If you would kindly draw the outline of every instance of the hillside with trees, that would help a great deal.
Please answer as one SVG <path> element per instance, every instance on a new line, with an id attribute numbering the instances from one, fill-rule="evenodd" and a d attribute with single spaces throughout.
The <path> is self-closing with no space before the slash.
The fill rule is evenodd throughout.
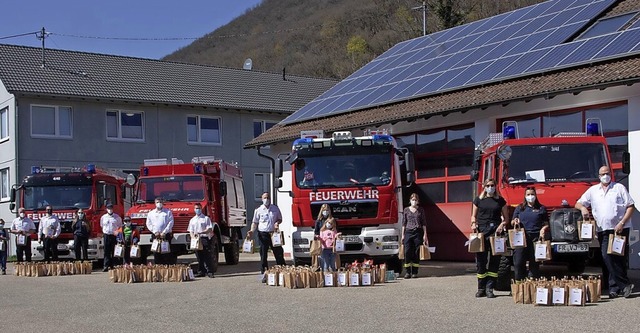
<path id="1" fill-rule="evenodd" d="M 423 32 L 422 0 L 263 0 L 260 4 L 234 20 L 164 58 L 166 60 L 236 68 L 242 68 L 245 58 L 252 58 L 254 70 L 280 72 L 286 69 L 286 73 L 313 77 L 343 79 L 397 43 L 421 36 Z M 430 0 L 426 2 L 427 12 L 427 34 L 540 2 L 543 0 Z"/>

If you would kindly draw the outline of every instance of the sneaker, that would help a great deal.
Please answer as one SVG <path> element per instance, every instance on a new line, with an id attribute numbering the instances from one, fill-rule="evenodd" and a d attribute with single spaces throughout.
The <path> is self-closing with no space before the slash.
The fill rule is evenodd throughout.
<path id="1" fill-rule="evenodd" d="M 214 278 L 214 273 L 208 273 L 207 276 L 209 278 Z"/>
<path id="2" fill-rule="evenodd" d="M 489 298 L 496 298 L 495 294 L 493 293 L 493 289 L 487 289 L 486 292 L 486 297 Z"/>
<path id="3" fill-rule="evenodd" d="M 475 295 L 475 297 L 479 298 L 481 297 L 485 297 L 486 295 L 486 293 L 484 289 L 478 289 L 478 290 Z"/>
<path id="4" fill-rule="evenodd" d="M 404 276 L 405 279 L 409 279 L 413 276 L 409 273 L 406 273 Z"/>
<path id="5" fill-rule="evenodd" d="M 634 284 L 628 284 L 623 290 L 623 294 L 624 298 L 628 298 L 630 297 L 634 287 Z"/>

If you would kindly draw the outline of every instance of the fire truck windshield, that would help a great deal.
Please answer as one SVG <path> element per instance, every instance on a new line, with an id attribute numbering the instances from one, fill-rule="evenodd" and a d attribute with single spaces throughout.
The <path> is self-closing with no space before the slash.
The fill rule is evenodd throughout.
<path id="1" fill-rule="evenodd" d="M 68 186 L 59 185 L 55 186 L 24 186 L 24 200 L 23 205 L 25 209 L 29 210 L 44 209 L 47 205 L 51 205 L 54 210 L 59 209 L 64 209 L 81 208 L 85 209 L 90 207 L 92 191 L 91 185 L 78 185 Z"/>
<path id="2" fill-rule="evenodd" d="M 161 177 L 146 177 L 140 178 L 137 191 L 137 201 L 141 203 L 144 202 L 153 202 L 156 197 L 161 197 L 166 201 L 202 201 L 204 197 L 205 184 L 202 176 L 163 176 Z"/>
<path id="3" fill-rule="evenodd" d="M 358 185 L 384 186 L 390 184 L 392 171 L 392 155 L 390 150 L 382 151 L 370 149 L 355 151 L 350 147 L 334 148 L 327 152 L 321 151 L 299 151 L 295 166 L 295 184 L 300 188 L 352 187 Z"/>
<path id="4" fill-rule="evenodd" d="M 523 183 L 548 182 L 585 181 L 598 181 L 598 171 L 601 166 L 608 164 L 605 145 L 592 143 L 582 144 L 555 144 L 543 145 L 511 146 L 512 152 L 508 167 L 508 180 L 510 184 Z"/>

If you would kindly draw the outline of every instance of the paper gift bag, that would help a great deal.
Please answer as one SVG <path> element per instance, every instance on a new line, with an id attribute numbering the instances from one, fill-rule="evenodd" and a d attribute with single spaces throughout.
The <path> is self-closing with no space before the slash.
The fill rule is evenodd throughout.
<path id="1" fill-rule="evenodd" d="M 132 245 L 130 251 L 130 257 L 133 258 L 140 258 L 140 250 L 139 246 L 135 245 Z"/>
<path id="2" fill-rule="evenodd" d="M 335 240 L 334 247 L 334 252 L 344 252 L 345 250 L 345 240 L 340 238 L 338 238 Z"/>
<path id="3" fill-rule="evenodd" d="M 17 238 L 17 245 L 26 245 L 26 235 L 18 235 Z"/>
<path id="4" fill-rule="evenodd" d="M 154 239 L 151 246 L 151 251 L 153 252 L 160 253 L 160 240 L 158 239 Z"/>
<path id="5" fill-rule="evenodd" d="M 254 243 L 252 239 L 246 238 L 243 243 L 243 253 L 254 253 Z"/>
<path id="6" fill-rule="evenodd" d="M 508 231 L 509 239 L 510 244 L 512 248 L 522 248 L 526 247 L 526 239 L 525 230 L 521 228 L 516 228 L 518 229 L 511 229 Z"/>
<path id="7" fill-rule="evenodd" d="M 336 268 L 340 268 L 342 266 L 341 263 L 341 258 L 339 254 L 336 254 L 335 257 L 335 266 Z"/>
<path id="8" fill-rule="evenodd" d="M 622 256 L 624 256 L 624 251 L 626 239 L 626 237 L 622 235 L 618 235 L 610 234 L 609 237 L 608 245 L 607 254 Z"/>
<path id="9" fill-rule="evenodd" d="M 401 243 L 399 246 L 398 258 L 401 260 L 404 260 L 405 258 L 405 251 L 404 244 Z"/>
<path id="10" fill-rule="evenodd" d="M 594 277 L 590 277 L 586 284 L 587 288 L 587 301 L 590 303 L 596 303 L 600 301 L 601 293 L 601 281 L 599 277 L 595 278 Z"/>
<path id="11" fill-rule="evenodd" d="M 199 251 L 203 250 L 202 242 L 201 241 L 200 237 L 196 237 L 198 236 L 191 238 L 190 242 L 190 246 L 191 250 Z"/>
<path id="12" fill-rule="evenodd" d="M 540 261 L 551 260 L 551 246 L 550 241 L 539 241 L 535 243 L 535 259 L 536 261 Z"/>
<path id="13" fill-rule="evenodd" d="M 312 240 L 310 246 L 310 255 L 312 256 L 316 256 L 321 255 L 322 249 L 322 244 L 320 240 Z"/>
<path id="14" fill-rule="evenodd" d="M 561 286 L 554 286 L 552 289 L 552 304 L 555 305 L 567 305 L 567 298 L 568 294 L 565 287 Z"/>
<path id="15" fill-rule="evenodd" d="M 343 270 L 341 271 L 339 270 L 336 275 L 337 282 L 337 286 L 348 286 L 349 284 L 348 272 Z"/>
<path id="16" fill-rule="evenodd" d="M 282 271 L 278 273 L 278 286 L 283 286 L 284 288 L 284 272 Z"/>
<path id="17" fill-rule="evenodd" d="M 550 304 L 549 299 L 550 293 L 550 289 L 546 287 L 542 286 L 538 286 L 537 288 L 536 286 L 536 292 L 535 305 L 548 305 Z"/>
<path id="18" fill-rule="evenodd" d="M 575 286 L 569 288 L 569 303 L 567 304 L 574 306 L 584 306 L 585 304 L 585 295 L 584 288 Z"/>
<path id="19" fill-rule="evenodd" d="M 473 253 L 475 253 L 484 252 L 484 234 L 482 233 L 474 233 L 472 232 L 469 237 L 468 244 L 468 252 Z"/>
<path id="20" fill-rule="evenodd" d="M 320 267 L 320 256 L 316 255 L 313 255 L 311 259 L 312 259 L 311 263 L 311 267 L 317 268 L 315 267 Z"/>
<path id="21" fill-rule="evenodd" d="M 359 286 L 360 284 L 360 275 L 359 273 L 355 271 L 351 271 L 350 273 L 349 271 L 349 286 Z"/>
<path id="22" fill-rule="evenodd" d="M 0 240 L 0 251 L 6 251 L 7 246 L 6 245 L 6 241 L 2 240 Z"/>
<path id="23" fill-rule="evenodd" d="M 495 256 L 500 255 L 504 255 L 506 252 L 506 238 L 500 236 L 496 234 L 495 236 L 490 236 L 490 241 L 492 253 Z"/>
<path id="24" fill-rule="evenodd" d="M 511 280 L 511 294 L 513 298 L 515 304 L 524 304 L 524 285 L 525 284 L 520 281 Z"/>
<path id="25" fill-rule="evenodd" d="M 386 264 L 380 264 L 378 268 L 378 280 L 375 282 L 384 283 L 386 282 L 387 271 L 387 267 Z"/>
<path id="26" fill-rule="evenodd" d="M 282 232 L 273 232 L 271 235 L 272 246 L 275 247 L 280 247 L 284 245 L 284 233 Z"/>
<path id="27" fill-rule="evenodd" d="M 580 221 L 578 222 L 579 234 L 579 239 L 582 240 L 589 240 L 593 239 L 595 233 L 596 225 L 594 221 Z"/>
<path id="28" fill-rule="evenodd" d="M 324 273 L 324 286 L 327 287 L 335 287 L 336 285 L 336 274 L 332 272 L 327 272 L 329 273 Z"/>
<path id="29" fill-rule="evenodd" d="M 267 285 L 272 286 L 277 286 L 278 284 L 278 273 L 276 272 L 269 272 L 267 278 Z"/>
<path id="30" fill-rule="evenodd" d="M 170 243 L 167 241 L 161 241 L 160 244 L 160 253 L 164 254 L 169 253 L 171 252 L 170 247 Z"/>
<path id="31" fill-rule="evenodd" d="M 122 258 L 124 255 L 124 246 L 121 244 L 117 244 L 114 249 L 114 257 L 118 258 Z"/>
<path id="32" fill-rule="evenodd" d="M 361 285 L 364 286 L 370 286 L 374 284 L 371 271 L 365 271 L 361 273 Z"/>
<path id="33" fill-rule="evenodd" d="M 420 260 L 429 260 L 431 259 L 431 255 L 426 245 L 420 245 L 419 248 L 419 256 Z"/>

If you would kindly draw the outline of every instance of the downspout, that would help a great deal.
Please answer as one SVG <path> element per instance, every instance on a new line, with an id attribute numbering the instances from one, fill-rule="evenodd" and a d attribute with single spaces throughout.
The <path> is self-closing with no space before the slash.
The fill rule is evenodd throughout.
<path id="1" fill-rule="evenodd" d="M 275 184 L 274 172 L 275 168 L 275 159 L 269 156 L 262 153 L 261 151 L 261 147 L 259 145 L 257 148 L 257 153 L 259 156 L 264 158 L 270 161 L 271 169 L 271 184 Z M 277 205 L 277 194 L 276 196 L 273 192 L 271 199 L 272 203 L 276 205 Z"/>
<path id="2" fill-rule="evenodd" d="M 18 119 L 18 105 L 17 98 L 12 94 L 14 101 L 14 134 L 13 136 L 15 148 L 14 146 L 15 169 L 14 174 L 15 180 L 14 184 L 18 184 L 18 182 L 21 178 L 19 176 L 19 149 L 17 136 L 19 132 L 18 129 L 19 124 Z M 16 214 L 19 207 L 25 204 L 21 203 L 18 206 L 18 201 L 16 197 Z M 16 216 L 17 218 L 17 213 Z"/>

